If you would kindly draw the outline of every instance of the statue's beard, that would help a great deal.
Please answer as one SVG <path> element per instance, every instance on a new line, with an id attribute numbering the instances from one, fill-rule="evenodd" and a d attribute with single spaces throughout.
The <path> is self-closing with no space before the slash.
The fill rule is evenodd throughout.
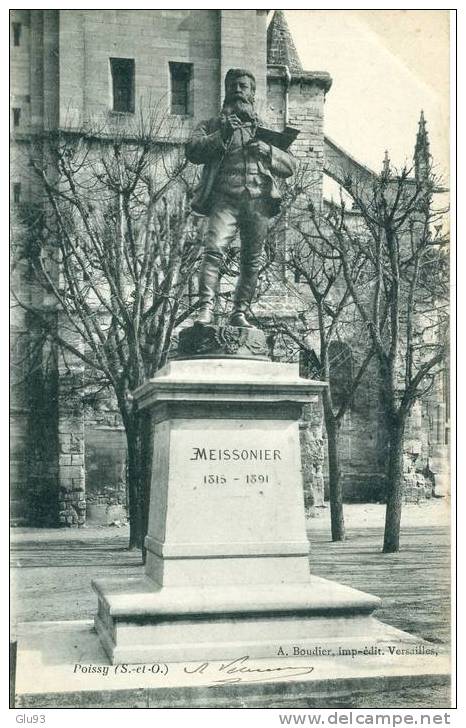
<path id="1" fill-rule="evenodd" d="M 234 114 L 242 121 L 247 121 L 254 120 L 256 116 L 253 103 L 250 101 L 246 101 L 239 99 L 225 99 L 225 101 L 222 110 L 222 114 L 226 115 L 226 116 Z"/>

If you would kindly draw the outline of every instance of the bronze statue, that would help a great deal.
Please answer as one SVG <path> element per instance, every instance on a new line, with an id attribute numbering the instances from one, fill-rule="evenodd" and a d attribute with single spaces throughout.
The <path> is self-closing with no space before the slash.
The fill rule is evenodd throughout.
<path id="1" fill-rule="evenodd" d="M 278 213 L 281 197 L 273 176 L 285 178 L 293 175 L 295 166 L 293 158 L 289 153 L 258 138 L 257 131 L 261 123 L 254 109 L 255 79 L 251 71 L 235 68 L 228 71 L 225 78 L 225 99 L 220 116 L 201 123 L 195 130 L 186 147 L 186 156 L 192 163 L 204 165 L 201 181 L 191 206 L 196 213 L 209 216 L 204 255 L 199 278 L 199 291 L 200 305 L 198 323 L 207 324 L 212 323 L 214 302 L 219 282 L 219 272 L 224 252 L 239 230 L 241 243 L 240 260 L 240 274 L 234 296 L 234 307 L 228 323 L 232 326 L 254 328 L 245 316 L 255 291 L 264 241 L 267 234 L 269 219 Z"/>

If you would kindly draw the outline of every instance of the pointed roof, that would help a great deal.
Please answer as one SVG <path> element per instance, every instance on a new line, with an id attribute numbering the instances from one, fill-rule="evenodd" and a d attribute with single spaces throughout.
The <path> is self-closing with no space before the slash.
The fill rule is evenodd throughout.
<path id="1" fill-rule="evenodd" d="M 390 173 L 390 159 L 389 155 L 388 150 L 385 150 L 384 159 L 382 165 L 382 174 L 386 175 Z"/>
<path id="2" fill-rule="evenodd" d="M 283 11 L 276 9 L 267 30 L 267 63 L 272 65 L 276 64 L 281 65 L 287 65 L 291 72 L 298 72 L 303 70 L 302 65 Z"/>
<path id="3" fill-rule="evenodd" d="M 430 145 L 424 112 L 421 111 L 416 139 L 416 143 L 414 153 L 415 170 L 416 178 L 423 176 L 425 176 L 429 169 L 431 161 L 430 149 Z"/>
<path id="4" fill-rule="evenodd" d="M 423 110 L 421 110 L 420 118 L 418 124 L 418 130 L 416 140 L 415 153 L 415 157 L 421 155 L 419 154 L 429 155 L 429 151 L 430 145 L 426 123 Z"/>

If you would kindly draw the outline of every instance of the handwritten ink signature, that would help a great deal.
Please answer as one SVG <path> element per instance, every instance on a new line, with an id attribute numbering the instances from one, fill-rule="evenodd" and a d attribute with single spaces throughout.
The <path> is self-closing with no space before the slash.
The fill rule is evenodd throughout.
<path id="1" fill-rule="evenodd" d="M 311 674 L 314 670 L 314 666 L 292 666 L 288 665 L 273 667 L 250 667 L 248 663 L 250 659 L 247 655 L 233 659 L 229 662 L 211 665 L 213 664 L 209 662 L 203 662 L 193 667 L 189 666 L 184 666 L 184 672 L 188 674 L 207 675 L 211 674 L 214 669 L 225 676 L 220 679 L 215 679 L 211 682 L 217 683 L 230 684 L 244 682 L 262 682 L 268 679 L 278 679 L 288 677 L 297 677 Z M 259 673 L 263 676 L 255 679 L 248 676 Z M 269 678 L 266 674 L 270 674 Z"/>

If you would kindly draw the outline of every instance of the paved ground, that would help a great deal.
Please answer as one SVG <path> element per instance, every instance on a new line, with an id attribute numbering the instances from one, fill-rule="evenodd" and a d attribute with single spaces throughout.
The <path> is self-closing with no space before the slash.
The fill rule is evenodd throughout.
<path id="1" fill-rule="evenodd" d="M 11 530 L 12 545 L 29 540 L 42 541 L 67 541 L 71 539 L 84 540 L 90 540 L 103 534 L 127 534 L 127 526 L 116 527 L 96 526 L 88 525 L 80 529 L 61 529 L 28 528 L 18 527 Z M 450 502 L 442 498 L 428 501 L 421 504 L 404 504 L 402 514 L 402 528 L 413 526 L 449 526 Z M 383 529 L 385 514 L 385 506 L 381 504 L 344 504 L 345 521 L 348 528 L 359 528 L 370 527 Z M 330 532 L 330 511 L 327 506 L 315 510 L 314 517 L 309 520 L 309 527 L 312 531 L 319 530 Z"/>
<path id="2" fill-rule="evenodd" d="M 401 550 L 398 554 L 385 555 L 381 553 L 385 507 L 377 504 L 346 506 L 345 513 L 348 539 L 342 543 L 332 543 L 329 534 L 329 509 L 321 509 L 316 516 L 308 521 L 311 550 L 311 572 L 383 597 L 383 607 L 376 613 L 379 619 L 429 640 L 442 651 L 448 650 L 450 623 L 450 534 L 448 520 L 448 504 L 442 499 L 421 505 L 406 505 L 403 512 Z M 88 527 L 76 530 L 18 528 L 12 531 L 12 627 L 13 635 L 16 621 L 89 619 L 95 611 L 96 599 L 90 586 L 92 579 L 112 574 L 135 575 L 141 567 L 140 553 L 127 551 L 128 529 L 124 527 Z M 410 707 L 447 707 L 449 702 L 445 688 L 413 691 L 400 697 Z M 377 707 L 384 707 L 383 694 L 374 699 Z M 385 706 L 392 704 L 393 696 L 387 696 Z"/>
<path id="3" fill-rule="evenodd" d="M 400 554 L 382 555 L 381 550 L 385 507 L 377 504 L 347 505 L 345 511 L 348 540 L 342 543 L 332 543 L 329 534 L 329 508 L 319 509 L 317 517 L 308 520 L 311 548 L 311 572 L 384 597 L 384 604 L 378 615 L 387 622 L 430 639 L 445 642 L 448 633 L 449 595 L 449 545 L 448 504 L 443 500 L 435 500 L 421 506 L 408 504 L 404 508 Z M 140 553 L 127 551 L 128 529 L 124 527 L 88 527 L 80 529 L 13 529 L 11 554 L 12 576 L 12 607 L 13 629 L 16 620 L 23 621 L 88 618 L 94 612 L 96 600 L 90 585 L 91 580 L 112 573 L 123 575 L 136 574 L 141 563 Z"/>

